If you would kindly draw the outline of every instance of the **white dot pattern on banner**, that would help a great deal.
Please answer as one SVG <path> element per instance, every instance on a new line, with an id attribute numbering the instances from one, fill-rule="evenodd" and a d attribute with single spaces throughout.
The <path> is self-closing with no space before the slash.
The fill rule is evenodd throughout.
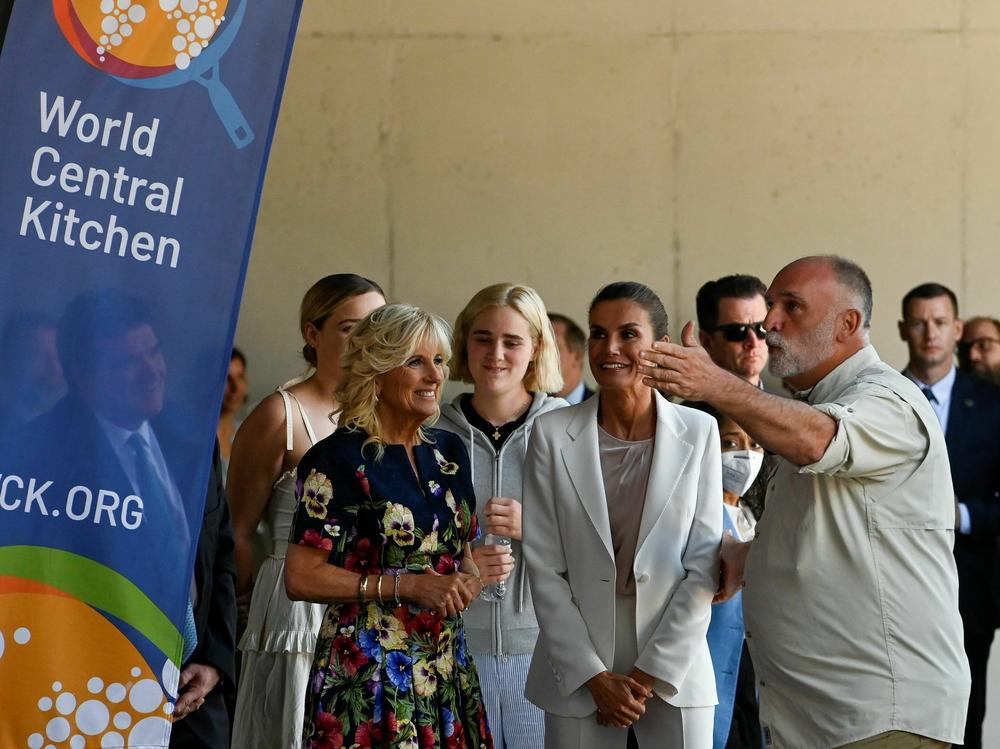
<path id="1" fill-rule="evenodd" d="M 55 703 L 58 712 L 63 715 L 68 715 L 72 713 L 76 707 L 77 702 L 75 696 L 69 691 L 58 696 Z"/>
<path id="2" fill-rule="evenodd" d="M 169 731 L 171 723 L 168 719 L 157 717 L 147 717 L 137 722 L 130 732 L 128 737 L 129 745 L 148 745 L 155 746 L 164 743 Z"/>
<path id="3" fill-rule="evenodd" d="M 13 638 L 15 643 L 19 645 L 25 645 L 31 640 L 31 634 L 30 630 L 24 627 L 22 627 L 15 630 Z"/>
<path id="4" fill-rule="evenodd" d="M 168 688 L 175 695 L 180 674 L 176 666 L 167 659 L 161 667 L 163 686 L 156 678 L 143 678 L 122 683 L 94 675 L 75 685 L 57 681 L 52 684 L 54 694 L 41 696 L 37 703 L 42 730 L 31 734 L 20 747 L 32 749 L 84 749 L 97 746 L 118 749 L 127 746 L 165 744 L 169 731 L 170 720 L 159 715 L 172 715 L 173 704 L 165 692 Z M 128 670 L 134 676 L 142 676 L 142 670 L 137 666 Z M 91 696 L 84 700 L 76 696 L 84 694 L 84 687 Z M 52 715 L 53 708 L 61 714 Z M 128 700 L 125 705 L 113 707 Z M 128 740 L 123 736 L 128 730 Z"/>
<path id="5" fill-rule="evenodd" d="M 59 717 L 51 719 L 46 726 L 46 735 L 50 741 L 61 742 L 66 740 L 70 734 L 70 724 L 65 718 Z"/>
<path id="6" fill-rule="evenodd" d="M 163 699 L 163 692 L 158 682 L 152 679 L 144 679 L 133 685 L 129 693 L 129 702 L 136 711 L 142 713 L 152 713 L 159 707 Z"/>
<path id="7" fill-rule="evenodd" d="M 110 718 L 109 710 L 103 703 L 97 700 L 89 700 L 81 705 L 76 714 L 76 725 L 82 733 L 91 736 L 101 733 L 107 729 Z"/>
<path id="8" fill-rule="evenodd" d="M 161 682 L 165 691 L 169 697 L 176 698 L 179 681 L 180 673 L 177 666 L 170 660 L 166 659 L 161 670 Z"/>
<path id="9" fill-rule="evenodd" d="M 125 686 L 118 683 L 114 683 L 109 685 L 105 693 L 109 702 L 117 704 L 123 701 L 127 694 Z"/>
<path id="10" fill-rule="evenodd" d="M 190 66 L 191 60 L 199 55 L 206 47 L 225 17 L 217 17 L 219 5 L 215 0 L 207 4 L 198 0 L 158 0 L 159 10 L 169 19 L 174 19 L 178 35 L 171 37 L 175 66 L 182 70 Z M 147 19 L 147 11 L 144 6 L 131 0 L 101 0 L 100 9 L 102 14 L 101 25 L 102 34 L 98 40 L 100 46 L 95 48 L 101 62 L 105 61 L 105 54 L 120 46 L 135 33 L 136 27 Z"/>

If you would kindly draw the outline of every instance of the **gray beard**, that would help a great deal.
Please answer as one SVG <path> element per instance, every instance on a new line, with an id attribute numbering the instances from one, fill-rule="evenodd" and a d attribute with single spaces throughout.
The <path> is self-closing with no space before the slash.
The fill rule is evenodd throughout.
<path id="1" fill-rule="evenodd" d="M 813 329 L 794 342 L 788 340 L 775 331 L 767 333 L 767 342 L 769 346 L 778 346 L 778 352 L 769 351 L 768 368 L 771 374 L 781 379 L 795 376 L 812 369 L 830 357 L 834 351 L 833 334 L 836 318 L 836 314 L 832 314 Z"/>

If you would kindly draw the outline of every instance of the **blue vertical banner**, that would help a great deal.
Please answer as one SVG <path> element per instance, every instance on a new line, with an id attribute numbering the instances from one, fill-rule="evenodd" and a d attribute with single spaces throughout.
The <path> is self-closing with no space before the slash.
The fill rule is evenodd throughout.
<path id="1" fill-rule="evenodd" d="M 23 748 L 167 747 L 181 663 L 191 646 L 190 612 L 199 605 L 193 571 L 222 391 L 262 185 L 301 0 L 17 0 L 0 56 L 0 747 Z"/>

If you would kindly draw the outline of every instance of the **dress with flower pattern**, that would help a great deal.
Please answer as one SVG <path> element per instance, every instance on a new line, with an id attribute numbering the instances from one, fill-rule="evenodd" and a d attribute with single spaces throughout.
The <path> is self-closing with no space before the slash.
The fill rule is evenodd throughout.
<path id="1" fill-rule="evenodd" d="M 366 607 L 358 603 L 330 604 L 321 627 L 307 692 L 303 745 L 308 749 L 399 747 L 407 749 L 492 749 L 477 673 L 467 649 L 461 616 L 445 618 L 411 604 L 393 604 L 393 574 L 433 569 L 445 575 L 458 569 L 468 543 L 479 536 L 466 449 L 458 437 L 440 430 L 426 429 L 430 442 L 413 448 L 420 479 L 414 473 L 404 446 L 388 445 L 381 460 L 374 459 L 374 447 L 362 448 L 366 433 L 341 429 L 309 450 L 299 464 L 296 494 L 299 499 L 290 542 L 330 551 L 329 562 L 355 572 L 385 576 L 382 585 L 384 605 L 378 603 L 373 578 Z"/>

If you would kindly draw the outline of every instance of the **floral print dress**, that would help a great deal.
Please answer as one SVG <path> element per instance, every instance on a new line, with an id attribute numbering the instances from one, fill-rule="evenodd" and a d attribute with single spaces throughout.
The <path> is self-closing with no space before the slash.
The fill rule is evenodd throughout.
<path id="1" fill-rule="evenodd" d="M 412 604 L 394 605 L 392 575 L 422 572 L 431 568 L 444 575 L 457 570 L 469 543 L 479 536 L 467 453 L 459 438 L 442 430 L 426 429 L 430 442 L 413 448 L 419 476 L 415 475 L 404 446 L 388 445 L 381 460 L 374 460 L 374 447 L 362 448 L 366 433 L 341 429 L 309 450 L 298 466 L 297 507 L 290 542 L 330 551 L 329 562 L 354 572 L 383 576 L 383 604 L 379 602 L 374 578 L 368 586 L 366 606 L 356 602 L 329 605 L 322 623 L 307 692 L 303 746 L 309 749 L 397 747 L 405 749 L 493 749 L 475 667 L 467 651 L 461 616 L 446 618 Z"/>

